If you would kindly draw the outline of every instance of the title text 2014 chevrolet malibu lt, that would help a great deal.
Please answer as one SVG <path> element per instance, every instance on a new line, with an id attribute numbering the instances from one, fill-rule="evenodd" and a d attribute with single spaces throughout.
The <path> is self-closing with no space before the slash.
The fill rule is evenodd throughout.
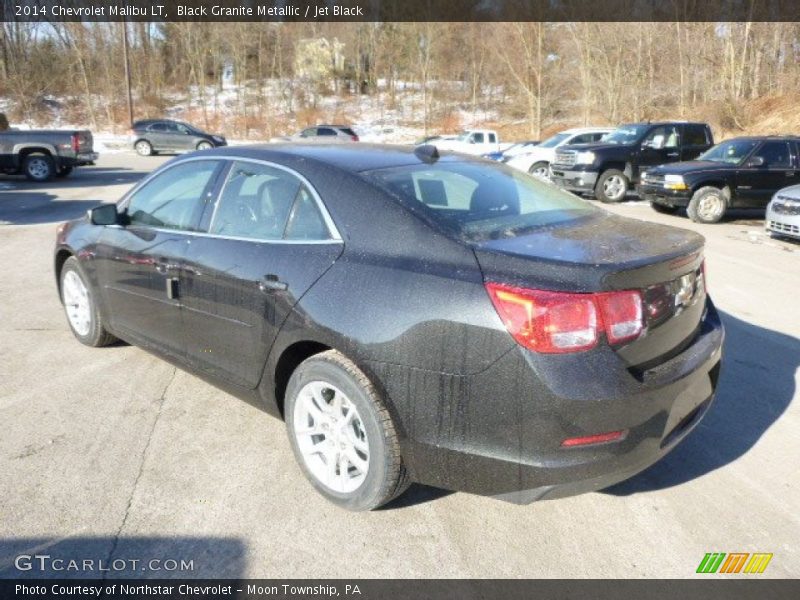
<path id="1" fill-rule="evenodd" d="M 567 193 L 500 164 L 457 155 L 438 155 L 435 149 L 373 146 L 274 145 L 218 149 L 177 158 L 148 176 L 115 205 L 104 205 L 59 228 L 55 256 L 58 286 L 72 331 L 83 344 L 100 347 L 118 337 L 149 349 L 285 419 L 292 448 L 305 475 L 323 496 L 350 510 L 374 509 L 402 493 L 411 481 L 492 496 L 521 503 L 599 489 L 629 477 L 658 460 L 689 433 L 710 407 L 719 371 L 724 330 L 705 289 L 702 237 L 686 231 L 613 216 Z"/>

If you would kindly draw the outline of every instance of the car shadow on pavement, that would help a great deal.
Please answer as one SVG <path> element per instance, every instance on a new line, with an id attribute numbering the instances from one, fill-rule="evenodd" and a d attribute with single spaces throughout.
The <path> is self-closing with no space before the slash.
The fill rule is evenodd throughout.
<path id="1" fill-rule="evenodd" d="M 747 453 L 788 408 L 796 392 L 795 378 L 800 362 L 800 342 L 797 338 L 757 326 L 720 311 L 726 330 L 726 339 L 723 351 L 723 364 L 714 405 L 695 431 L 662 460 L 633 478 L 607 489 L 603 493 L 621 496 L 667 488 L 685 483 L 731 463 Z"/>
<path id="2" fill-rule="evenodd" d="M 61 178 L 54 178 L 46 182 L 37 183 L 29 181 L 23 176 L 10 176 L 0 177 L 0 191 L 8 191 L 15 192 L 31 191 L 35 192 L 55 188 L 59 189 L 132 184 L 150 173 L 145 170 L 136 170 L 123 167 L 101 167 L 91 166 L 76 168 L 69 177 Z"/>
<path id="3" fill-rule="evenodd" d="M 379 511 L 390 510 L 405 508 L 432 501 L 455 493 L 454 491 L 437 488 L 430 486 L 414 483 L 408 489 L 405 493 L 390 502 L 379 509 Z"/>
<path id="4" fill-rule="evenodd" d="M 42 192 L 20 193 L 16 191 L 10 192 L 0 189 L 0 227 L 11 225 L 31 225 L 61 222 L 81 217 L 88 209 L 101 204 L 101 200 L 59 200 L 57 195 Z"/>
<path id="5" fill-rule="evenodd" d="M 22 579 L 125 578 L 243 578 L 247 562 L 246 544 L 238 538 L 218 537 L 125 537 L 104 536 L 98 537 L 34 538 L 0 539 L 0 579 L 18 578 Z"/>

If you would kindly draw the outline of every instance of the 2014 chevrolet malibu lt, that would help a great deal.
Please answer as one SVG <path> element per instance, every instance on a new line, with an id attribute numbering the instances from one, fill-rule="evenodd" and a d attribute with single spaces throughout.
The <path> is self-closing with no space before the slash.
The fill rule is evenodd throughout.
<path id="1" fill-rule="evenodd" d="M 354 511 L 377 508 L 401 494 L 411 481 L 523 503 L 603 488 L 645 469 L 682 441 L 710 408 L 720 369 L 723 327 L 705 288 L 703 237 L 683 230 L 614 216 L 527 174 L 482 159 L 438 153 L 431 145 L 416 148 L 303 144 L 214 149 L 173 159 L 138 184 L 116 204 L 102 205 L 58 229 L 55 258 L 58 288 L 72 332 L 86 346 L 104 346 L 117 337 L 152 351 L 284 419 L 296 460 L 313 486 L 329 500 Z"/>

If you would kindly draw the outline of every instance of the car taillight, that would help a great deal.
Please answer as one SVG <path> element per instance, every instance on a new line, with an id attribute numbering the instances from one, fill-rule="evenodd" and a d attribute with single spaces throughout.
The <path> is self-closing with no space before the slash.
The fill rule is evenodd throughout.
<path id="1" fill-rule="evenodd" d="M 357 142 L 359 141 L 359 137 L 357 135 L 353 135 L 352 134 L 351 139 L 353 142 Z"/>
<path id="2" fill-rule="evenodd" d="M 623 291 L 592 293 L 570 293 L 527 289 L 495 283 L 487 283 L 486 288 L 497 311 L 509 332 L 519 344 L 540 353 L 564 353 L 588 350 L 597 345 L 600 332 L 604 332 L 610 344 L 617 344 L 632 340 L 641 334 L 643 327 L 641 294 L 637 291 Z"/>
<path id="3" fill-rule="evenodd" d="M 76 133 L 72 134 L 71 139 L 72 150 L 76 153 L 79 151 L 79 134 Z"/>

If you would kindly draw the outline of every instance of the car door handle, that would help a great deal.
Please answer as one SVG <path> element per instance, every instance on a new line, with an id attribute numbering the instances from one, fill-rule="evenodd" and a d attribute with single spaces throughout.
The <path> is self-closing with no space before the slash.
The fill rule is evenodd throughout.
<path id="1" fill-rule="evenodd" d="M 177 267 L 165 259 L 159 259 L 155 261 L 155 267 L 158 272 L 162 274 L 166 274 L 172 270 L 173 270 Z"/>
<path id="2" fill-rule="evenodd" d="M 678 157 L 679 155 L 680 154 L 676 152 L 674 153 L 667 153 L 667 156 L 670 157 Z"/>
<path id="3" fill-rule="evenodd" d="M 795 175 L 795 171 L 788 171 L 784 174 L 788 177 L 794 177 Z"/>
<path id="4" fill-rule="evenodd" d="M 276 291 L 284 291 L 288 289 L 288 284 L 279 280 L 277 276 L 273 274 L 263 276 L 265 277 L 258 282 L 258 289 L 264 293 L 268 293 Z"/>

